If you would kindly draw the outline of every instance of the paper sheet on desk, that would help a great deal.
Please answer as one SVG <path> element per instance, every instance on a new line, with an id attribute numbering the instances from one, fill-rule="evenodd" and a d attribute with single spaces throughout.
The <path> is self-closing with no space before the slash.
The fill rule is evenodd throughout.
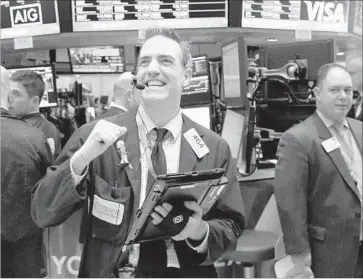
<path id="1" fill-rule="evenodd" d="M 310 259 L 305 259 L 302 257 L 296 256 L 301 259 L 296 259 L 296 257 L 292 257 L 288 255 L 275 263 L 275 269 L 276 277 L 279 278 L 314 278 L 314 276 L 310 266 L 308 266 L 305 260 L 309 260 Z"/>

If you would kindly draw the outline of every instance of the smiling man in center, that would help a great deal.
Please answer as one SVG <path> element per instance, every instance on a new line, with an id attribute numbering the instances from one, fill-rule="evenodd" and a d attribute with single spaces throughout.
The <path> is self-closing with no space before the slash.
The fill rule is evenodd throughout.
<path id="1" fill-rule="evenodd" d="M 188 209 L 191 213 L 183 230 L 178 235 L 167 240 L 159 240 L 133 245 L 125 261 L 136 267 L 136 277 L 217 277 L 213 262 L 228 250 L 234 249 L 244 226 L 244 207 L 230 150 L 227 143 L 215 133 L 197 124 L 181 113 L 180 105 L 182 89 L 189 84 L 191 77 L 191 57 L 189 44 L 181 39 L 173 29 L 160 28 L 147 30 L 138 61 L 137 84 L 144 86 L 140 106 L 121 115 L 115 116 L 82 126 L 72 137 L 43 180 L 39 182 L 34 191 L 32 206 L 32 216 L 39 226 L 46 227 L 64 222 L 74 210 L 76 205 L 85 202 L 86 198 L 93 194 L 89 187 L 90 177 L 94 177 L 95 185 L 94 193 L 98 203 L 111 207 L 116 203 L 122 203 L 122 220 L 120 224 L 111 222 L 108 216 L 102 219 L 102 214 L 98 212 L 85 213 L 86 223 L 92 218 L 92 233 L 87 242 L 81 265 L 82 276 L 99 277 L 109 277 L 120 265 L 118 256 L 136 211 L 143 203 L 156 175 L 161 174 L 207 170 L 217 168 L 224 168 L 229 182 L 214 206 L 203 218 L 200 206 L 194 201 L 181 201 L 180 206 Z M 155 225 L 161 223 L 173 210 L 173 204 L 165 203 L 156 207 L 151 216 Z M 124 142 L 130 166 L 120 168 L 117 164 L 121 161 L 115 143 L 120 140 Z M 192 143 L 190 137 L 199 139 L 203 144 Z M 110 191 L 115 188 L 123 191 Z"/>

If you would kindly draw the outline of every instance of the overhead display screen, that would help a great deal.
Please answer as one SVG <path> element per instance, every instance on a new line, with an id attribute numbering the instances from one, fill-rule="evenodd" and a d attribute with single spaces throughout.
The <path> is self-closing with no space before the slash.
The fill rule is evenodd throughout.
<path id="1" fill-rule="evenodd" d="M 72 69 L 74 73 L 115 73 L 121 73 L 125 71 L 124 58 L 124 47 L 120 46 L 101 46 L 99 47 L 93 47 L 71 48 L 69 49 L 69 53 Z"/>
<path id="2" fill-rule="evenodd" d="M 54 107 L 58 106 L 57 99 L 57 93 L 55 92 L 54 85 L 54 80 L 53 71 L 51 66 L 38 66 L 36 67 L 29 67 L 17 68 L 9 69 L 9 71 L 11 75 L 20 70 L 29 70 L 34 71 L 41 75 L 43 79 L 45 87 L 45 91 L 39 106 L 42 108 L 43 107 Z"/>
<path id="3" fill-rule="evenodd" d="M 188 86 L 184 87 L 181 98 L 181 105 L 209 104 L 211 101 L 211 92 L 209 74 L 209 65 L 208 58 L 205 56 L 192 57 L 192 77 L 190 82 Z"/>
<path id="4" fill-rule="evenodd" d="M 141 0 L 72 0 L 72 11 L 73 31 L 89 31 L 112 30 L 140 30 L 152 27 L 163 26 L 171 28 L 197 28 L 228 27 L 228 0 Z"/>
<path id="5" fill-rule="evenodd" d="M 18 37 L 33 36 L 51 34 L 60 33 L 58 14 L 57 0 L 17 0 L 5 1 L 1 0 L 1 39 L 5 39 Z"/>
<path id="6" fill-rule="evenodd" d="M 241 27 L 262 28 L 273 29 L 296 30 L 326 31 L 337 32 L 348 32 L 348 27 L 349 1 L 344 0 L 338 1 L 329 1 L 283 0 L 278 1 L 264 0 L 242 0 L 242 18 Z"/>

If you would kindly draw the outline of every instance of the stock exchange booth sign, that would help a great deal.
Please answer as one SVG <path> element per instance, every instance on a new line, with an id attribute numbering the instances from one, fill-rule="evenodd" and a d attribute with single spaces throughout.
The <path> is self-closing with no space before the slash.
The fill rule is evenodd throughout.
<path id="1" fill-rule="evenodd" d="M 58 14 L 57 0 L 28 0 L 16 1 L 12 0 L 10 1 L 1 1 L 1 39 L 5 39 L 26 36 L 32 36 L 49 34 L 60 33 Z"/>
<path id="2" fill-rule="evenodd" d="M 325 0 L 316 1 L 308 0 L 281 1 L 261 0 L 243 0 L 242 11 L 242 27 L 263 28 L 294 30 L 302 30 L 340 32 L 348 32 L 348 19 L 349 5 L 355 1 L 340 0 L 331 1 Z"/>
<path id="3" fill-rule="evenodd" d="M 348 25 L 348 14 L 349 8 L 348 10 L 349 1 L 302 1 L 301 12 L 301 20 L 313 21 L 318 23 L 335 25 L 337 31 L 347 31 Z"/>
<path id="4" fill-rule="evenodd" d="M 43 23 L 42 16 L 42 12 L 40 3 L 36 3 L 36 4 L 25 5 L 21 6 L 10 7 L 10 11 L 11 21 L 12 26 L 15 27 L 19 25 L 30 25 L 41 24 Z"/>

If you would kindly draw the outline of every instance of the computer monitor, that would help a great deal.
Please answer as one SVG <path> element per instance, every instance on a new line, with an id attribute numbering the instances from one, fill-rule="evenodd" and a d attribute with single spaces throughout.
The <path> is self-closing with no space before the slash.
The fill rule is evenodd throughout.
<path id="1" fill-rule="evenodd" d="M 57 94 L 56 89 L 55 74 L 54 67 L 49 65 L 50 66 L 40 66 L 30 67 L 12 68 L 8 69 L 11 75 L 17 71 L 22 70 L 31 70 L 36 72 L 42 76 L 45 86 L 45 90 L 44 94 L 40 103 L 40 108 L 47 107 L 54 107 L 58 106 Z"/>
<path id="2" fill-rule="evenodd" d="M 121 73 L 125 71 L 125 61 L 124 46 L 100 46 L 98 47 L 92 47 L 70 48 L 69 51 L 70 60 L 73 73 Z"/>
<path id="3" fill-rule="evenodd" d="M 188 106 L 208 104 L 212 103 L 212 97 L 210 80 L 209 67 L 209 61 L 207 55 L 196 56 L 192 57 L 192 77 L 190 82 L 188 86 L 184 87 L 181 98 L 181 106 Z"/>
<path id="4" fill-rule="evenodd" d="M 182 113 L 184 114 L 192 120 L 208 129 L 211 129 L 211 121 L 210 106 L 200 106 L 196 107 L 182 108 Z"/>
<path id="5" fill-rule="evenodd" d="M 301 59 L 306 59 L 307 65 L 307 79 L 316 80 L 319 67 L 324 64 L 334 62 L 335 60 L 335 44 L 334 40 L 315 40 L 317 41 L 300 42 L 272 45 L 265 48 L 265 64 L 268 69 L 277 69 L 282 67 L 292 60 L 297 57 Z"/>
<path id="6" fill-rule="evenodd" d="M 222 46 L 223 80 L 222 101 L 228 106 L 236 107 L 241 108 L 249 108 L 249 102 L 247 97 L 248 89 L 247 83 L 248 75 L 248 63 L 247 46 L 245 41 L 243 37 L 239 37 L 238 39 L 232 42 Z"/>

